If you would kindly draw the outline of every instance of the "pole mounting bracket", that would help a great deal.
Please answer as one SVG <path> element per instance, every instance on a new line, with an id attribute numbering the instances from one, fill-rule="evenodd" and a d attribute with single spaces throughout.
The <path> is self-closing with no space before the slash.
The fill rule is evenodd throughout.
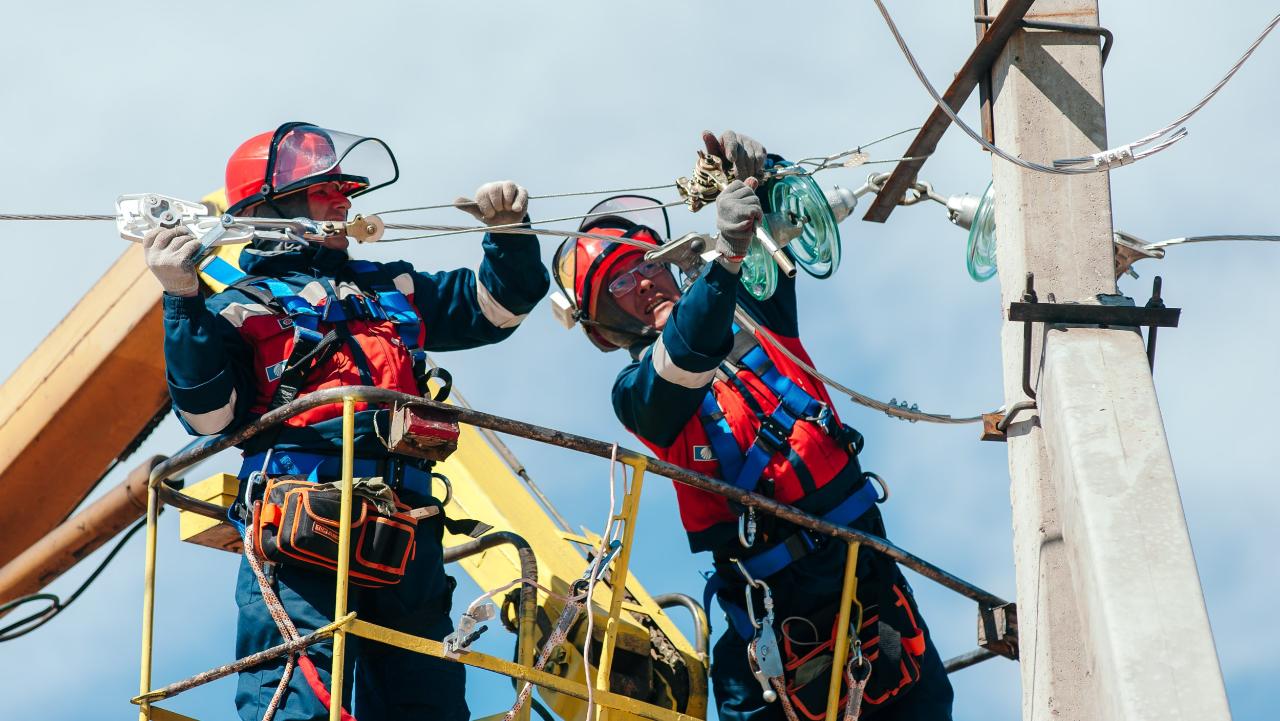
<path id="1" fill-rule="evenodd" d="M 1154 277 L 1151 297 L 1144 306 L 1136 306 L 1131 299 L 1121 296 L 1099 296 L 1100 303 L 1058 303 L 1050 293 L 1047 302 L 1040 302 L 1034 287 L 1034 273 L 1027 272 L 1026 285 L 1021 301 L 1010 303 L 1007 312 L 1007 320 L 1024 323 L 1022 358 L 1022 389 L 1028 399 L 1014 404 L 1004 413 L 996 412 L 984 414 L 981 440 L 1006 441 L 1008 427 L 1016 413 L 1036 408 L 1036 391 L 1031 378 L 1033 326 L 1036 322 L 1051 325 L 1083 325 L 1104 328 L 1135 328 L 1144 326 L 1148 329 L 1146 349 L 1149 366 L 1154 371 L 1157 330 L 1161 327 L 1178 327 L 1181 309 L 1167 307 L 1162 300 L 1162 277 Z"/>

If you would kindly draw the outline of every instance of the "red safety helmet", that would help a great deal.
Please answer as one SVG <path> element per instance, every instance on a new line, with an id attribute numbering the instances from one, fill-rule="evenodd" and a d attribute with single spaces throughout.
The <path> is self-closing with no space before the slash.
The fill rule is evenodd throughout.
<path id="1" fill-rule="evenodd" d="M 337 181 L 346 197 L 354 197 L 395 182 L 398 178 L 398 166 L 388 146 L 382 140 L 324 129 L 308 123 L 290 122 L 281 125 L 275 131 L 259 134 L 246 141 L 233 152 L 226 166 L 225 185 L 230 214 L 237 214 L 250 207 L 322 182 Z"/>
<path id="2" fill-rule="evenodd" d="M 553 275 L 563 295 L 571 305 L 573 318 L 581 323 L 587 336 L 596 347 L 607 352 L 632 345 L 635 341 L 657 337 L 657 331 L 624 312 L 613 302 L 602 282 L 616 267 L 639 263 L 645 251 L 633 244 L 596 237 L 567 238 L 557 250 L 553 263 Z M 663 232 L 669 235 L 669 222 L 660 202 L 643 196 L 614 196 L 596 205 L 580 225 L 579 231 L 598 236 L 611 236 L 657 247 L 666 241 Z"/>

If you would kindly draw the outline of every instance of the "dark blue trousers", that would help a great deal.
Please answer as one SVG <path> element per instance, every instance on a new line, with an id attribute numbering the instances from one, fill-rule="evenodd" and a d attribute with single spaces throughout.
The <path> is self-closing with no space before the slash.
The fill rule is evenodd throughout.
<path id="1" fill-rule="evenodd" d="M 343 705 L 361 721 L 385 721 L 396 720 L 467 721 L 470 713 L 466 703 L 464 668 L 460 665 L 348 635 L 346 644 Z M 401 583 L 381 590 L 351 585 L 348 605 L 361 619 L 418 636 L 440 640 L 454 629 L 450 613 L 454 580 L 445 574 L 442 559 L 442 527 L 438 515 L 419 522 L 416 553 Z M 335 574 L 319 569 L 278 565 L 275 576 L 275 589 L 302 636 L 333 621 Z M 259 585 L 247 562 L 242 559 L 235 593 L 239 611 L 236 644 L 236 655 L 241 658 L 284 642 L 262 599 Z M 235 701 L 242 720 L 259 721 L 278 686 L 285 664 L 283 657 L 240 675 Z M 296 669 L 275 719 L 279 721 L 322 721 L 329 715 L 310 689 L 300 671 Z M 311 645 L 306 655 L 314 662 L 327 689 L 332 665 L 332 641 Z M 426 500 L 406 492 L 400 495 L 410 505 L 424 505 Z"/>
<path id="2" fill-rule="evenodd" d="M 815 609 L 838 605 L 847 545 L 830 539 L 824 546 L 767 579 L 775 602 L 775 631 L 783 619 L 814 613 Z M 786 721 L 781 702 L 767 703 L 763 700 L 761 686 L 750 671 L 747 658 L 747 639 L 742 638 L 725 620 L 726 631 L 714 644 L 710 674 L 713 692 L 721 721 Z M 922 618 L 916 614 L 917 623 L 925 631 L 926 653 L 920 660 L 920 679 L 901 695 L 880 706 L 862 705 L 861 718 L 879 721 L 947 721 L 951 719 L 953 692 L 942 662 Z M 909 595 L 910 589 L 895 564 L 886 563 L 872 564 L 867 556 L 876 552 L 863 548 L 860 552 L 858 597 L 874 596 L 876 584 L 895 583 Z M 874 509 L 851 525 L 883 537 L 884 531 L 878 511 Z M 720 594 L 731 602 L 744 603 L 743 585 L 734 583 Z M 764 613 L 758 596 L 755 605 L 758 613 Z"/>

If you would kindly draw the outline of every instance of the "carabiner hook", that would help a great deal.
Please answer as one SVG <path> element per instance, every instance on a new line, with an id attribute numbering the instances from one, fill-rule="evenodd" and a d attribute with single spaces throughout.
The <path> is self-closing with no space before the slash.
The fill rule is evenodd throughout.
<path id="1" fill-rule="evenodd" d="M 738 531 L 738 539 L 742 548 L 751 548 L 756 540 L 757 526 L 756 512 L 754 507 L 749 507 L 746 512 L 739 516 Z"/>
<path id="2" fill-rule="evenodd" d="M 758 630 L 762 628 L 762 624 L 756 617 L 752 592 L 752 588 L 758 588 L 762 590 L 765 607 L 765 619 L 770 622 L 773 614 L 773 604 L 771 590 L 767 583 L 761 580 L 753 578 L 741 561 L 735 558 L 731 560 L 738 568 L 747 584 L 744 588 L 745 602 L 748 617 L 753 627 Z"/>

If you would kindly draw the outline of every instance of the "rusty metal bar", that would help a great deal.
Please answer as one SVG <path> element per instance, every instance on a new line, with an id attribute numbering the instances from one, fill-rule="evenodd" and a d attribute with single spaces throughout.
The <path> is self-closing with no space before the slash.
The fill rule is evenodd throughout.
<path id="1" fill-rule="evenodd" d="M 180 495 L 178 507 L 220 519 L 224 517 L 223 509 L 182 496 L 161 481 L 214 454 L 236 445 L 295 414 L 318 407 L 339 403 L 347 394 L 359 401 L 380 404 L 412 405 L 427 408 L 465 423 L 608 459 L 612 457 L 615 444 L 403 393 L 374 387 L 351 386 L 326 389 L 312 393 L 269 412 L 232 433 L 210 438 L 207 442 L 185 449 L 159 465 L 152 473 L 151 480 L 164 502 Z M 810 530 L 864 545 L 885 555 L 943 586 L 986 606 L 1003 606 L 1007 601 L 936 566 L 880 537 L 828 522 L 768 497 L 740 490 L 730 484 L 624 448 L 617 448 L 618 461 L 630 463 L 644 462 L 648 470 L 686 485 L 718 495 Z"/>
<path id="2" fill-rule="evenodd" d="M 309 646 L 328 638 L 339 628 L 356 617 L 352 612 L 339 621 L 326 625 L 307 635 L 290 642 L 286 642 L 232 662 L 198 674 L 156 690 L 152 690 L 131 699 L 131 703 L 138 704 L 160 701 L 191 689 L 248 669 L 280 656 L 301 652 Z"/>
<path id="3" fill-rule="evenodd" d="M 1021 28 L 1021 21 L 1035 0 L 1009 0 L 999 12 L 945 92 L 942 97 L 954 111 L 958 112 L 977 86 L 981 78 L 988 75 L 992 65 L 1014 32 Z M 872 222 L 885 222 L 914 182 L 927 157 L 932 154 L 951 123 L 950 119 L 941 108 L 935 107 L 903 156 L 912 159 L 899 162 L 881 190 L 876 196 L 863 219 Z"/>
<path id="4" fill-rule="evenodd" d="M 1101 62 L 1104 67 L 1114 44 L 1114 34 L 1109 29 L 1099 26 L 1057 22 L 1029 20 L 1024 19 L 1021 26 L 1027 29 L 1047 30 L 1068 33 L 1077 33 L 1095 35 L 1101 38 Z M 975 23 L 988 24 L 994 21 L 994 17 L 983 14 L 976 14 Z"/>
<path id="5" fill-rule="evenodd" d="M 972 666 L 998 656 L 995 652 L 979 648 L 944 661 L 944 670 L 949 674 Z"/>

